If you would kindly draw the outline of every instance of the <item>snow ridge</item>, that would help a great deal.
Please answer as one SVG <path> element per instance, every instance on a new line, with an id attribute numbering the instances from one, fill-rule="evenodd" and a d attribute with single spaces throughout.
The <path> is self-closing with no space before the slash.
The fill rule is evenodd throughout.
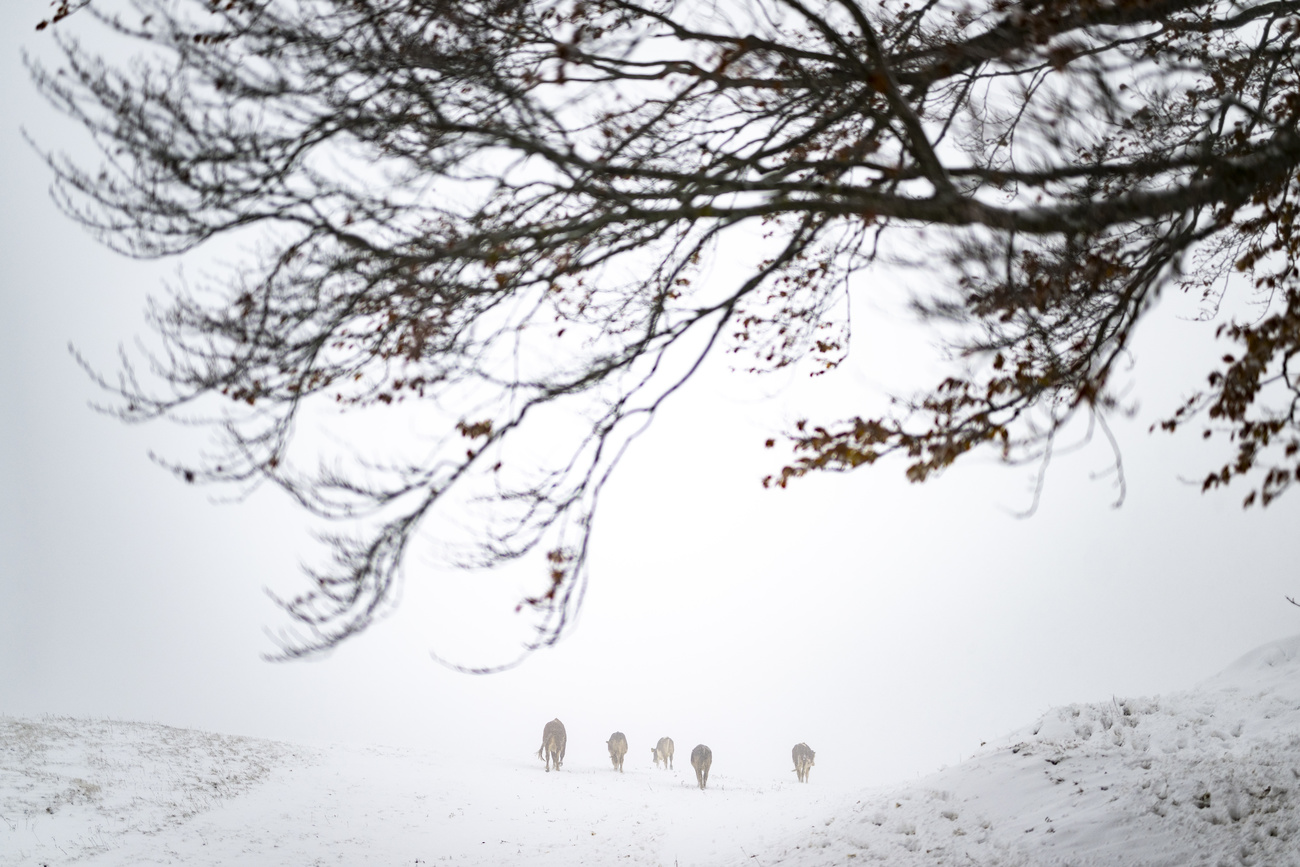
<path id="1" fill-rule="evenodd" d="M 1300 865 L 1300 640 L 1299 636 L 1260 647 L 1194 689 L 1165 696 L 1054 707 L 1033 724 L 960 765 L 932 776 L 920 786 L 863 798 L 839 835 L 815 834 L 803 847 L 772 862 L 791 866 L 844 862 L 900 865 L 1144 865 Z"/>
<path id="2" fill-rule="evenodd" d="M 0 864 L 39 864 L 70 861 L 116 849 L 124 839 L 159 836 L 182 828 L 193 818 L 251 790 L 289 756 L 301 762 L 308 751 L 275 742 L 141 723 L 50 718 L 38 721 L 0 717 Z"/>

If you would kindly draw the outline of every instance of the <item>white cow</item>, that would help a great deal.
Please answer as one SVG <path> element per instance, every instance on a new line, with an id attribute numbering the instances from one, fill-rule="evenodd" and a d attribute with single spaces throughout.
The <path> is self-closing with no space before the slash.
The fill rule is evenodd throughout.
<path id="1" fill-rule="evenodd" d="M 670 737 L 662 737 L 658 741 L 656 746 L 652 748 L 652 754 L 656 767 L 659 767 L 662 761 L 664 769 L 671 769 L 674 753 L 674 743 Z"/>
<path id="2" fill-rule="evenodd" d="M 567 734 L 562 722 L 557 718 L 546 724 L 544 728 L 542 745 L 538 753 L 538 758 L 544 758 L 546 762 L 546 771 L 550 772 L 552 760 L 556 770 L 560 769 L 565 753 L 567 741 Z"/>
<path id="3" fill-rule="evenodd" d="M 702 791 L 706 786 L 712 759 L 711 750 L 708 746 L 702 744 L 695 746 L 691 756 L 691 763 L 696 773 L 698 783 Z"/>
<path id="4" fill-rule="evenodd" d="M 607 742 L 607 746 L 612 763 L 614 768 L 621 772 L 623 771 L 623 766 L 624 758 L 629 749 L 625 735 L 621 732 L 615 731 Z"/>
<path id="5" fill-rule="evenodd" d="M 795 771 L 800 782 L 807 782 L 809 772 L 814 763 L 815 754 L 806 743 L 799 743 L 792 748 L 792 757 L 795 767 Z"/>

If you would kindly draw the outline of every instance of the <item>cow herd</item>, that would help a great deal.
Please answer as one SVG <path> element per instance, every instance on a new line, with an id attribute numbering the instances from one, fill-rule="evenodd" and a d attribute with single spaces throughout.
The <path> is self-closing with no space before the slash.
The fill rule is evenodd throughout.
<path id="1" fill-rule="evenodd" d="M 557 771 L 561 766 L 567 742 L 567 734 L 562 722 L 557 718 L 545 724 L 542 744 L 537 757 L 546 761 L 546 772 L 550 771 L 552 763 Z M 712 761 L 712 751 L 707 745 L 699 744 L 691 752 L 691 763 L 696 775 L 699 788 L 705 789 Z M 810 771 L 814 764 L 815 753 L 804 743 L 799 743 L 791 749 L 795 769 L 799 782 L 807 782 Z M 624 759 L 628 751 L 628 744 L 625 734 L 615 731 L 606 742 L 612 765 L 618 772 L 623 772 Z M 673 768 L 674 743 L 670 737 L 662 737 L 651 750 L 655 766 L 668 770 Z"/>

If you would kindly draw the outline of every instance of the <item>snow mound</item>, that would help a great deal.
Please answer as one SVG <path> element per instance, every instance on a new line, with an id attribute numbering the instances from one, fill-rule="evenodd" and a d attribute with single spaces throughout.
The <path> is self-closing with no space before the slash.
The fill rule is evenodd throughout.
<path id="1" fill-rule="evenodd" d="M 1244 655 L 1219 674 L 1201 683 L 1200 689 L 1227 691 L 1267 691 L 1276 693 L 1279 699 L 1300 699 L 1300 635 L 1266 644 Z"/>
<path id="2" fill-rule="evenodd" d="M 785 865 L 888 863 L 892 865 L 1144 865 L 1300 865 L 1300 640 L 1299 636 L 1260 647 L 1193 689 L 1163 697 L 1126 699 L 1053 708 L 1033 724 L 966 762 L 902 791 L 876 793 L 858 802 L 837 833 L 816 833 L 774 862 Z"/>
<path id="3" fill-rule="evenodd" d="M 270 769 L 292 755 L 300 762 L 305 751 L 273 742 L 148 724 L 53 718 L 37 721 L 0 717 L 0 864 L 42 864 L 74 860 L 115 849 L 123 838 L 156 836 L 182 826 L 191 819 L 249 791 L 266 777 Z"/>

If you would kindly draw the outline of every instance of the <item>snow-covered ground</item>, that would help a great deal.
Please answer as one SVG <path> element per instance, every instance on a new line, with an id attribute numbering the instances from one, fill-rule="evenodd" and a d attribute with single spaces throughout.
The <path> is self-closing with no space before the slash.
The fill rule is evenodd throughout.
<path id="1" fill-rule="evenodd" d="M 693 745 L 679 741 L 675 771 L 651 767 L 645 744 L 633 743 L 623 775 L 572 744 L 563 770 L 545 774 L 533 743 L 455 744 L 419 751 L 347 746 L 311 747 L 145 724 L 53 718 L 40 720 L 0 717 L 0 865 L 269 864 L 416 864 L 888 865 L 1300 865 L 1300 640 L 1299 636 L 1264 646 L 1191 690 L 1154 698 L 1120 698 L 1053 709 L 1030 727 L 990 742 L 971 759 L 909 785 L 866 790 L 828 782 L 822 767 L 802 786 L 788 773 L 730 773 L 724 744 L 718 743 L 708 791 L 697 790 L 687 756 Z"/>

